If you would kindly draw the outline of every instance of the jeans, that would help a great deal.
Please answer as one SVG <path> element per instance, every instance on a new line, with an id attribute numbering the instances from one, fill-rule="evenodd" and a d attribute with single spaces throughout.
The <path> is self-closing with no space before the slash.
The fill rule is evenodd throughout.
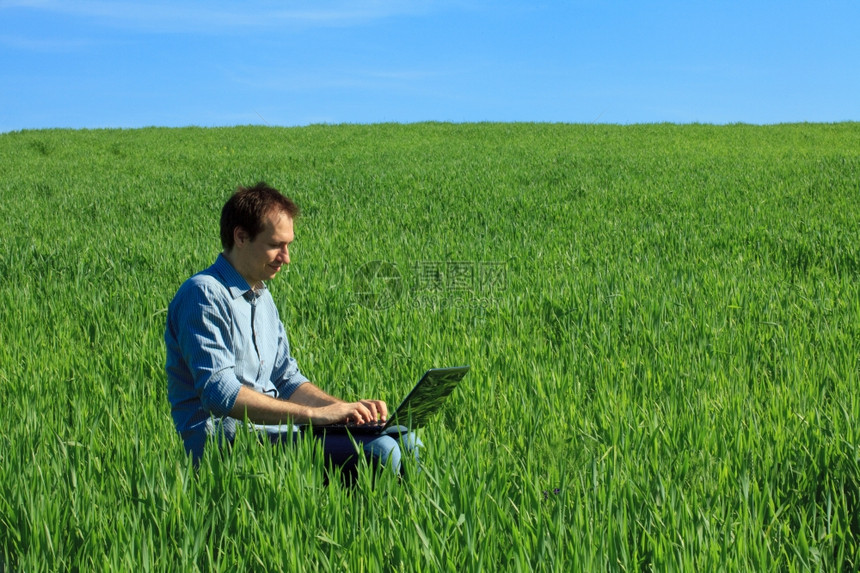
<path id="1" fill-rule="evenodd" d="M 404 475 L 403 456 L 410 456 L 414 462 L 417 470 L 419 459 L 419 448 L 424 446 L 416 434 L 404 426 L 393 426 L 381 434 L 358 434 L 352 435 L 344 433 L 314 434 L 314 439 L 320 440 L 327 465 L 340 468 L 346 482 L 353 482 L 357 476 L 361 453 L 372 467 L 386 467 L 397 476 Z M 303 437 L 301 431 L 286 431 L 268 434 L 270 441 L 275 444 L 292 444 Z"/>

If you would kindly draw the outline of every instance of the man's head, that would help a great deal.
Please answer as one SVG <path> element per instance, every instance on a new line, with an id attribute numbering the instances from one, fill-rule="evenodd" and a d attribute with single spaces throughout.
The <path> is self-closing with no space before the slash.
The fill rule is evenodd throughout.
<path id="1" fill-rule="evenodd" d="M 238 187 L 236 191 L 227 202 L 222 209 L 220 221 L 220 238 L 224 252 L 229 252 L 234 248 L 236 231 L 238 227 L 246 232 L 249 239 L 253 241 L 262 230 L 266 216 L 273 211 L 277 213 L 282 212 L 286 214 L 293 220 L 299 215 L 300 209 L 293 201 L 282 194 L 276 189 L 261 181 L 252 187 Z"/>
<path id="2" fill-rule="evenodd" d="M 240 187 L 221 209 L 220 234 L 225 256 L 251 287 L 256 287 L 263 281 L 273 278 L 284 264 L 290 264 L 289 247 L 294 238 L 293 220 L 300 213 L 297 205 L 278 191 L 264 183 L 259 183 L 251 188 Z"/>

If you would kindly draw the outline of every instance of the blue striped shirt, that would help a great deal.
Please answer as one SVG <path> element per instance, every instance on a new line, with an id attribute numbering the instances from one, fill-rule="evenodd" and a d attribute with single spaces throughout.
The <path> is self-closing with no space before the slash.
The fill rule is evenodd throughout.
<path id="1" fill-rule="evenodd" d="M 287 336 L 270 292 L 265 286 L 255 292 L 222 254 L 212 266 L 188 279 L 179 289 L 169 306 L 165 333 L 168 394 L 174 424 L 188 451 L 197 459 L 201 456 L 207 438 L 221 430 L 228 441 L 234 438 L 238 422 L 228 416 L 242 385 L 271 396 L 286 399 L 307 379 L 299 370 L 297 363 L 290 353 Z"/>

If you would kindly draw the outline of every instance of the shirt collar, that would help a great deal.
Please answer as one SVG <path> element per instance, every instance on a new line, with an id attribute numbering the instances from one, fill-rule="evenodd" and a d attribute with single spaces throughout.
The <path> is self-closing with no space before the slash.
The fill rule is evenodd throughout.
<path id="1" fill-rule="evenodd" d="M 213 268 L 220 276 L 224 284 L 230 292 L 231 296 L 235 299 L 241 296 L 244 296 L 249 293 L 254 293 L 254 290 L 249 286 L 247 282 L 235 269 L 223 254 L 219 254 L 213 266 Z M 261 281 L 262 287 L 260 291 L 267 288 Z"/>

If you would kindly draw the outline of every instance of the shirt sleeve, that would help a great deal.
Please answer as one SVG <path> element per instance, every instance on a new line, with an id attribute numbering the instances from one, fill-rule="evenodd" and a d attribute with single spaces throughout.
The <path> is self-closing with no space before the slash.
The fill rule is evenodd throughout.
<path id="1" fill-rule="evenodd" d="M 310 380 L 300 372 L 297 361 L 291 355 L 287 335 L 282 323 L 278 320 L 278 346 L 279 350 L 272 374 L 272 380 L 278 391 L 279 397 L 286 399 L 302 384 Z"/>
<path id="2" fill-rule="evenodd" d="M 183 362 L 187 367 L 194 393 L 199 397 L 202 408 L 216 416 L 228 416 L 242 384 L 235 375 L 235 355 L 232 337 L 231 318 L 232 312 L 230 302 L 226 293 L 204 282 L 193 282 L 185 285 L 171 305 L 169 319 Z"/>

